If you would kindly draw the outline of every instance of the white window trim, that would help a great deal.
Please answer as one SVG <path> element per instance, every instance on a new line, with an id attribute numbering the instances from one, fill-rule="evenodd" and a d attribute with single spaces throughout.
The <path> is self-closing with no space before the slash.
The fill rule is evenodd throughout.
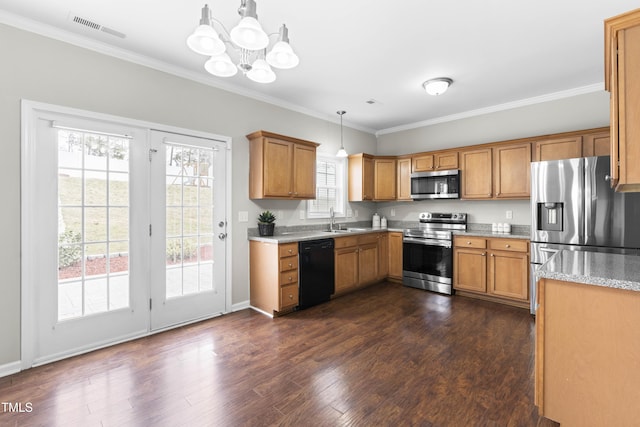
<path id="1" fill-rule="evenodd" d="M 316 163 L 318 160 L 335 162 L 341 170 L 339 173 L 342 177 L 338 177 L 341 187 L 339 199 L 341 199 L 341 209 L 335 210 L 335 217 L 346 218 L 347 202 L 347 170 L 348 164 L 346 158 L 339 158 L 333 155 L 321 154 L 317 154 L 316 159 Z M 312 200 L 307 201 L 307 219 L 325 219 L 330 218 L 329 212 L 312 212 L 311 209 Z"/>

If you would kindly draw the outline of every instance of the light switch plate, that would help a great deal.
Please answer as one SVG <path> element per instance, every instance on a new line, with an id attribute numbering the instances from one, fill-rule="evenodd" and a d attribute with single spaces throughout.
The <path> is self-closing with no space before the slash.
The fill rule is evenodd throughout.
<path id="1" fill-rule="evenodd" d="M 390 216 L 393 217 L 397 214 L 396 213 L 395 209 L 392 208 L 390 211 Z"/>
<path id="2" fill-rule="evenodd" d="M 346 216 L 349 218 L 353 216 L 353 212 L 350 208 L 349 210 L 348 208 Z"/>
<path id="3" fill-rule="evenodd" d="M 513 211 L 511 210 L 507 210 L 506 213 L 506 219 L 512 219 L 513 217 Z"/>
<path id="4" fill-rule="evenodd" d="M 239 211 L 238 214 L 238 221 L 241 222 L 248 222 L 248 211 Z"/>
<path id="5" fill-rule="evenodd" d="M 300 210 L 299 213 L 299 219 L 304 220 L 305 218 L 305 212 L 304 210 Z"/>

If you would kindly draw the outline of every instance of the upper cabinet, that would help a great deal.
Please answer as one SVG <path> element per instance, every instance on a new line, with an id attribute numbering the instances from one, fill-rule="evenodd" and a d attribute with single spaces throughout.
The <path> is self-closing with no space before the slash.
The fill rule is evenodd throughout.
<path id="1" fill-rule="evenodd" d="M 371 155 L 363 153 L 352 155 L 349 156 L 348 175 L 348 197 L 349 201 L 385 201 L 396 200 L 397 190 L 396 165 L 397 161 L 395 156 L 387 156 L 375 157 Z"/>
<path id="2" fill-rule="evenodd" d="M 422 172 L 442 170 L 458 169 L 458 151 L 446 151 L 448 152 L 424 153 L 420 153 L 412 156 L 412 172 Z"/>
<path id="3" fill-rule="evenodd" d="M 533 152 L 533 161 L 538 161 L 559 160 L 573 158 L 610 155 L 610 133 L 609 128 L 598 128 L 587 130 L 554 135 L 549 135 L 540 139 L 532 138 Z"/>
<path id="4" fill-rule="evenodd" d="M 397 162 L 395 157 L 374 157 L 374 200 L 385 201 L 396 200 L 397 193 L 396 166 Z"/>
<path id="5" fill-rule="evenodd" d="M 250 143 L 249 193 L 250 199 L 315 199 L 316 160 L 316 148 L 320 144 L 263 131 L 258 131 L 246 136 Z"/>
<path id="6" fill-rule="evenodd" d="M 374 192 L 374 167 L 373 156 L 363 153 L 348 156 L 348 198 L 350 202 L 355 201 L 369 201 L 373 200 Z"/>
<path id="7" fill-rule="evenodd" d="M 534 142 L 535 161 L 539 161 L 558 160 L 572 158 L 582 157 L 582 136 L 572 136 L 574 137 L 555 138 L 544 140 Z"/>
<path id="8" fill-rule="evenodd" d="M 605 20 L 605 89 L 611 93 L 610 120 L 611 144 L 611 185 L 618 191 L 640 191 L 640 169 L 637 165 L 640 161 L 640 96 L 640 8 L 621 15 Z"/>
<path id="9" fill-rule="evenodd" d="M 530 174 L 531 152 L 531 144 L 527 143 L 511 144 L 493 147 L 493 190 L 494 197 L 499 199 L 530 198 Z"/>
<path id="10" fill-rule="evenodd" d="M 411 201 L 411 173 L 412 161 L 411 157 L 401 157 L 397 159 L 397 183 L 396 187 L 397 191 L 397 200 Z"/>
<path id="11" fill-rule="evenodd" d="M 531 143 L 516 143 L 469 150 L 460 152 L 461 161 L 462 179 L 461 199 L 517 199 L 530 197 L 530 177 Z"/>

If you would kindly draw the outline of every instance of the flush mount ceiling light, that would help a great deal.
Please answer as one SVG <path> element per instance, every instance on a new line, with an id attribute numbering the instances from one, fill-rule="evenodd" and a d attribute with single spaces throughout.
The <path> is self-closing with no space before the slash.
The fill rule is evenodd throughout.
<path id="1" fill-rule="evenodd" d="M 343 116 L 346 112 L 346 111 L 341 110 L 336 112 L 340 115 L 340 136 L 341 144 L 340 148 L 336 154 L 336 157 L 342 157 L 340 158 L 348 157 L 348 154 L 344 148 L 343 141 Z"/>
<path id="2" fill-rule="evenodd" d="M 241 0 L 241 4 L 238 10 L 242 20 L 229 32 L 221 22 L 213 17 L 210 9 L 206 3 L 202 10 L 200 24 L 187 39 L 187 44 L 194 52 L 211 57 L 204 65 L 206 71 L 216 76 L 223 77 L 229 77 L 235 75 L 239 69 L 251 80 L 261 83 L 270 83 L 276 80 L 276 76 L 270 66 L 281 69 L 290 69 L 298 65 L 299 59 L 289 44 L 288 30 L 285 24 L 281 26 L 278 33 L 267 34 L 262 28 L 257 19 L 256 6 L 255 0 Z M 227 46 L 234 50 L 239 62 L 236 66 L 227 52 Z M 278 35 L 276 42 L 268 53 L 269 37 Z M 219 27 L 217 31 L 214 27 L 214 23 Z"/>
<path id="3" fill-rule="evenodd" d="M 453 80 L 449 78 L 436 78 L 424 82 L 423 87 L 428 94 L 436 96 L 440 95 L 446 91 L 451 84 L 452 84 Z"/>

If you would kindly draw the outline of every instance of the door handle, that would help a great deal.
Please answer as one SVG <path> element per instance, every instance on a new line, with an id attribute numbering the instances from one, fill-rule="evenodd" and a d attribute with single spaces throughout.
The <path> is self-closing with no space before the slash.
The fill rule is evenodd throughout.
<path id="1" fill-rule="evenodd" d="M 218 236 L 219 239 L 221 240 L 225 240 L 227 236 L 227 234 L 225 233 L 220 233 Z"/>

